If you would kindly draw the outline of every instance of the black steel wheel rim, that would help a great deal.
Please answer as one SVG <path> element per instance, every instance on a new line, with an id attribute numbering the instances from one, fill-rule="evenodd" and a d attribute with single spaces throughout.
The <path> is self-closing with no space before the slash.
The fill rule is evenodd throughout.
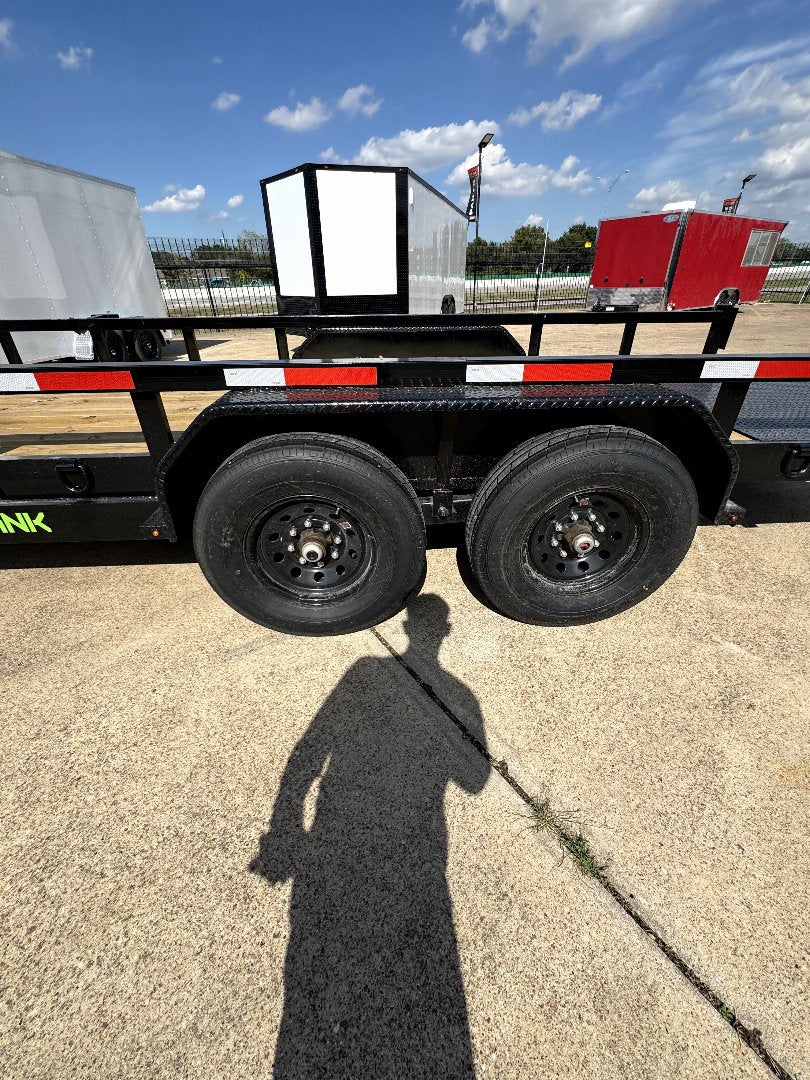
<path id="1" fill-rule="evenodd" d="M 145 359 L 150 360 L 158 359 L 160 351 L 157 337 L 155 333 L 149 330 L 140 332 L 137 339 L 138 343 L 138 347 Z"/>
<path id="2" fill-rule="evenodd" d="M 532 572 L 551 581 L 570 586 L 600 585 L 617 576 L 631 563 L 639 551 L 648 532 L 646 513 L 638 502 L 626 493 L 602 491 L 578 491 L 565 496 L 546 508 L 529 532 L 524 547 L 524 560 Z"/>
<path id="3" fill-rule="evenodd" d="M 348 507 L 324 498 L 302 496 L 283 501 L 264 511 L 247 530 L 245 544 L 247 560 L 255 573 L 277 590 L 304 602 L 328 599 L 356 585 L 370 570 L 375 548 L 373 539 L 357 514 Z"/>

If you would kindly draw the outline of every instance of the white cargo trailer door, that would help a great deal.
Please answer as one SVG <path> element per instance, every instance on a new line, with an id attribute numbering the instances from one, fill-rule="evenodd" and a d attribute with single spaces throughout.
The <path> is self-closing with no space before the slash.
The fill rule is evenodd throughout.
<path id="1" fill-rule="evenodd" d="M 276 284 L 280 294 L 287 296 L 314 297 L 315 291 L 303 173 L 296 173 L 287 177 L 265 184 L 265 188 L 272 233 L 278 280 Z"/>
<path id="2" fill-rule="evenodd" d="M 394 172 L 369 173 L 346 170 L 320 170 L 316 171 L 326 289 L 328 297 L 397 294 L 396 235 L 396 177 Z"/>

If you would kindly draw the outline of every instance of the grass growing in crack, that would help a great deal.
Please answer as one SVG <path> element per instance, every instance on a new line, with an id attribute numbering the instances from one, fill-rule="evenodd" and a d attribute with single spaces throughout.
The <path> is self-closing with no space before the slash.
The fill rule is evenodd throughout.
<path id="1" fill-rule="evenodd" d="M 570 856 L 579 870 L 585 875 L 593 878 L 604 883 L 606 865 L 599 862 L 586 837 L 580 831 L 574 832 L 565 826 L 572 815 L 560 815 L 554 812 L 548 799 L 532 799 L 530 806 L 532 827 L 539 831 L 546 831 L 553 835 L 564 852 Z"/>

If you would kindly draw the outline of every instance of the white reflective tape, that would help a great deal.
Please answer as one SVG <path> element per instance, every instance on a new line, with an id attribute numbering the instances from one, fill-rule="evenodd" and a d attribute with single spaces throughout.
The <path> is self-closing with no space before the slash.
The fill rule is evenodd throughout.
<path id="1" fill-rule="evenodd" d="M 717 380 L 729 378 L 754 378 L 760 361 L 711 360 L 704 363 L 700 379 L 708 379 Z"/>
<path id="2" fill-rule="evenodd" d="M 280 368 L 224 368 L 224 376 L 226 385 L 230 387 L 272 387 L 285 385 L 284 370 Z"/>
<path id="3" fill-rule="evenodd" d="M 523 382 L 524 364 L 468 364 L 466 371 L 466 382 L 471 383 L 519 383 Z"/>
<path id="4" fill-rule="evenodd" d="M 0 392 L 7 391 L 23 391 L 38 392 L 39 388 L 36 382 L 35 375 L 31 373 L 20 373 L 2 372 L 0 375 Z"/>

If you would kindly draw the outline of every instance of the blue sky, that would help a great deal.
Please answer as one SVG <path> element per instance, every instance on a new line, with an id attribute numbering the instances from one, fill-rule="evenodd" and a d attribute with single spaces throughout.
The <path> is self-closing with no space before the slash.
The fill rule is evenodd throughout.
<path id="1" fill-rule="evenodd" d="M 247 0 L 117 4 L 97 0 L 0 2 L 0 148 L 135 186 L 149 235 L 206 237 L 248 228 L 264 233 L 258 180 L 311 159 L 410 166 L 456 200 L 466 203 L 466 166 L 483 132 L 497 133 L 485 157 L 480 233 L 488 239 L 505 239 L 522 222 L 543 220 L 555 236 L 576 220 L 613 216 L 691 198 L 703 209 L 719 210 L 722 197 L 736 195 L 742 175 L 756 171 L 740 210 L 792 221 L 787 236 L 810 241 L 810 1 L 799 0 L 525 0 L 280 2 Z"/>

